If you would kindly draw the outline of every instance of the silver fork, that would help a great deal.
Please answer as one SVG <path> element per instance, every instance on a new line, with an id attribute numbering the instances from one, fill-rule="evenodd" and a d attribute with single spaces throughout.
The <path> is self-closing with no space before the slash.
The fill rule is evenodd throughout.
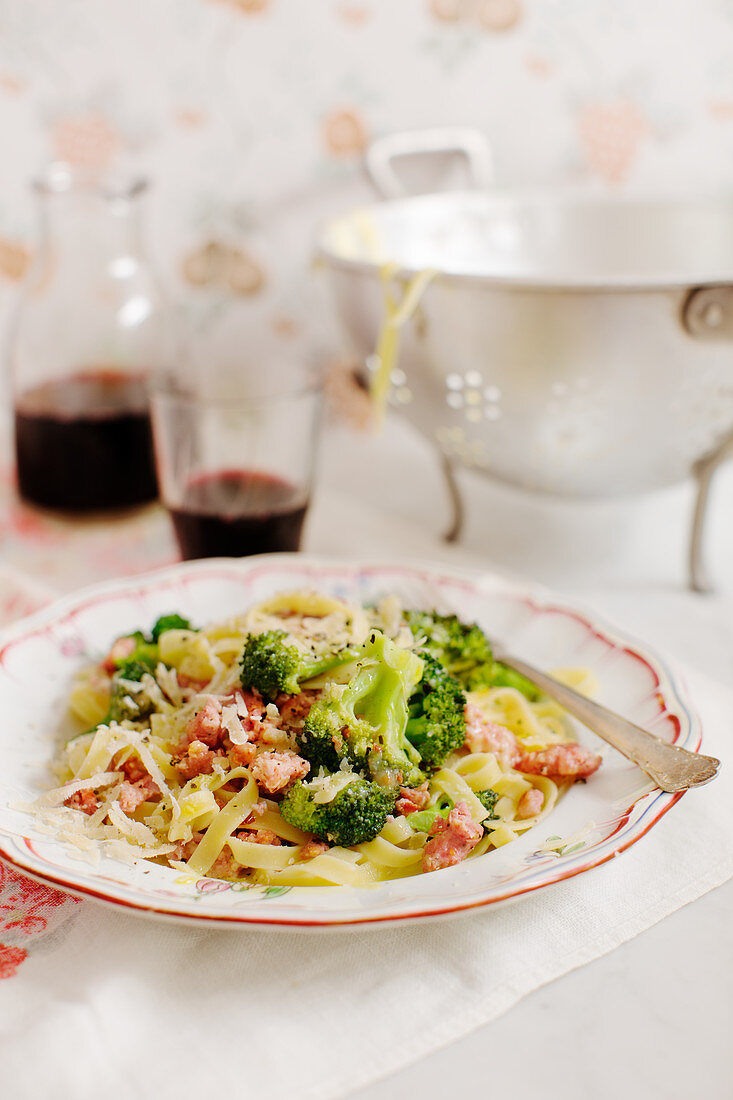
<path id="1" fill-rule="evenodd" d="M 493 646 L 494 658 L 525 677 L 623 755 L 639 766 L 662 790 L 672 793 L 707 783 L 715 777 L 720 766 L 719 759 L 689 751 L 668 743 L 521 660 L 505 653 L 498 646 Z"/>

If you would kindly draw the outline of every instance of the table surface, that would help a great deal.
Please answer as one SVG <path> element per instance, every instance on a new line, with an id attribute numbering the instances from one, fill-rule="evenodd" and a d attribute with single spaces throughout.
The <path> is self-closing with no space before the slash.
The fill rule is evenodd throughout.
<path id="1" fill-rule="evenodd" d="M 730 978 L 733 883 L 729 883 L 675 913 L 606 956 L 571 973 L 532 994 L 500 1018 L 406 1070 L 355 1094 L 356 1100 L 401 1100 L 412 1095 L 427 1100 L 456 1096 L 512 1096 L 521 1099 L 540 1096 L 568 1100 L 611 1100 L 624 1096 L 649 1100 L 686 1100 L 695 1095 L 710 1100 L 728 1100 L 733 1093 L 733 1058 L 730 1041 L 731 999 Z M 548 1080 L 548 1067 L 561 1071 Z"/>
<path id="2" fill-rule="evenodd" d="M 306 530 L 305 548 L 314 552 L 400 554 L 478 564 L 546 583 L 680 659 L 730 683 L 733 656 L 733 469 L 722 471 L 714 491 L 707 558 L 719 588 L 714 595 L 696 596 L 685 590 L 685 536 L 692 500 L 691 486 L 684 485 L 642 498 L 593 502 L 538 499 L 465 472 L 458 477 L 468 513 L 459 550 L 448 550 L 439 538 L 448 516 L 447 497 L 433 450 L 402 422 L 390 421 L 380 438 L 334 426 L 327 431 L 321 457 L 321 476 Z M 623 1094 L 671 1100 L 701 1093 L 709 1100 L 733 1096 L 733 1063 L 730 1048 L 733 883 L 727 883 L 611 953 L 527 997 L 500 1019 L 399 1073 L 358 1093 L 359 1100 L 396 1100 L 412 1093 L 426 1100 L 475 1091 L 481 1081 L 481 1095 L 508 1093 L 519 1098 L 562 1095 L 565 1100 L 605 1100 Z M 41 597 L 48 588 L 64 590 L 118 573 L 140 571 L 174 559 L 175 551 L 166 518 L 158 508 L 84 528 L 42 516 L 14 504 L 6 487 L 9 505 L 0 524 L 0 562 L 34 578 Z M 548 1084 L 547 1067 L 559 1061 L 564 1071 Z M 365 510 L 373 519 L 378 508 L 385 519 L 365 524 Z M 84 556 L 73 553 L 83 540 Z"/>

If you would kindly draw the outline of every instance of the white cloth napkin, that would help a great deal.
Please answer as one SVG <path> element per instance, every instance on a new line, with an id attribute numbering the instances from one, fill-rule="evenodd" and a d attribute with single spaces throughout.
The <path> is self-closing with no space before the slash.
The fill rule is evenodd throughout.
<path id="1" fill-rule="evenodd" d="M 642 841 L 612 863 L 499 909 L 460 918 L 389 929 L 316 934 L 199 930 L 148 921 L 84 902 L 40 941 L 10 981 L 0 981 L 0 1025 L 3 1078 L 14 1100 L 53 1096 L 58 1100 L 106 1099 L 169 1100 L 199 1096 L 297 1096 L 302 1100 L 342 1096 L 412 1062 L 496 1017 L 532 990 L 609 951 L 733 875 L 733 848 L 729 841 L 733 770 L 728 766 L 711 786 L 688 793 Z M 706 751 L 731 759 L 733 693 L 701 674 L 689 672 L 686 680 L 704 723 Z"/>

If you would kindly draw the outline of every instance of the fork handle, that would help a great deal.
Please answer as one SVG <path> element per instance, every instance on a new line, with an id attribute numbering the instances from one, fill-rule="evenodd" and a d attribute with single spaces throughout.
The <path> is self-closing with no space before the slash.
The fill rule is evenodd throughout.
<path id="1" fill-rule="evenodd" d="M 663 790 L 671 793 L 707 783 L 715 777 L 721 762 L 715 758 L 695 753 L 668 743 L 521 660 L 495 651 L 494 658 L 522 675 L 622 754 L 636 764 Z"/>

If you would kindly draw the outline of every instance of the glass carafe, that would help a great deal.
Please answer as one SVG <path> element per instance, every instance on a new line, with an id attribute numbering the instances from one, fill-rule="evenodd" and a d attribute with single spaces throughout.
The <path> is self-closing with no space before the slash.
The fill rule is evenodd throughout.
<path id="1" fill-rule="evenodd" d="M 34 185 L 40 207 L 40 242 L 23 288 L 10 340 L 9 363 L 15 418 L 15 440 L 19 493 L 28 502 L 63 511 L 81 512 L 138 505 L 157 496 L 146 381 L 149 373 L 165 364 L 168 353 L 168 319 L 157 283 L 145 258 L 141 242 L 139 206 L 147 185 L 141 180 L 96 182 L 76 177 L 66 165 L 55 164 Z"/>

